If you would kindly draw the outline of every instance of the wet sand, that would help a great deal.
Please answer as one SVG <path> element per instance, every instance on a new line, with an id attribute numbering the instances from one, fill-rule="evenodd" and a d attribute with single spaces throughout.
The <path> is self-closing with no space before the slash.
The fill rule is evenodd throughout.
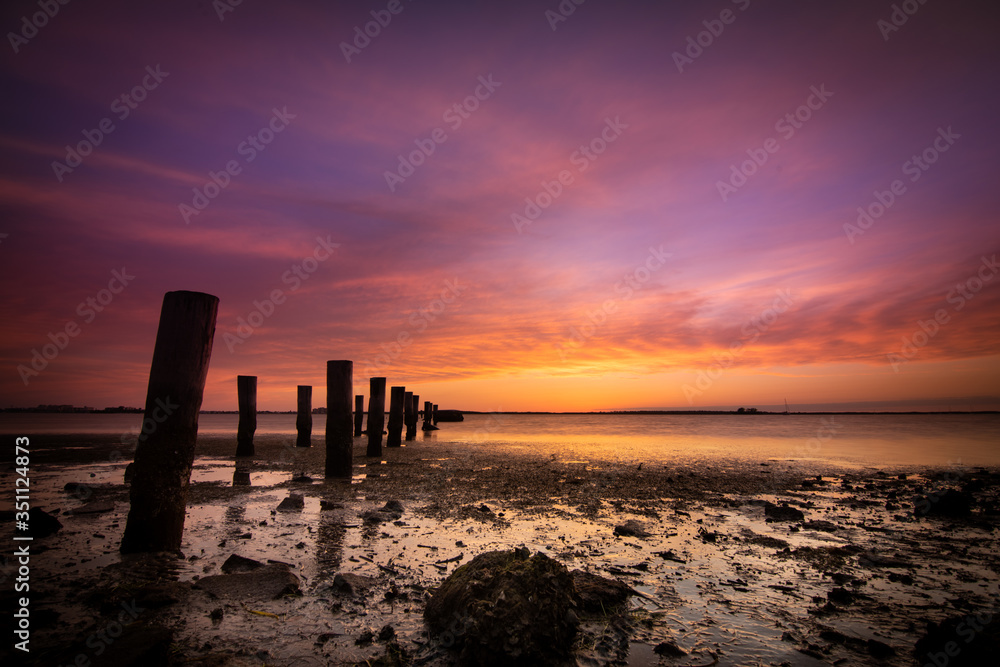
<path id="1" fill-rule="evenodd" d="M 322 482 L 323 438 L 310 449 L 294 448 L 293 436 L 257 435 L 255 460 L 239 462 L 239 478 L 251 486 L 233 486 L 235 436 L 201 436 L 190 490 L 183 559 L 119 556 L 117 549 L 129 507 L 119 438 L 63 435 L 33 438 L 33 503 L 60 518 L 62 530 L 32 543 L 32 651 L 28 665 L 70 664 L 81 655 L 96 665 L 137 645 L 164 640 L 174 664 L 273 665 L 363 664 L 378 658 L 385 664 L 453 664 L 448 638 L 428 637 L 421 617 L 428 593 L 456 568 L 484 551 L 521 547 L 543 552 L 565 565 L 622 580 L 639 592 L 626 610 L 584 619 L 575 652 L 577 664 L 686 665 L 909 665 L 929 662 L 914 652 L 929 623 L 992 613 L 998 606 L 1000 471 L 977 468 L 857 468 L 779 459 L 754 462 L 621 463 L 492 451 L 488 443 L 472 448 L 425 437 L 373 460 L 357 455 L 353 482 Z M 197 582 L 217 574 L 230 555 L 289 564 L 301 594 L 269 599 L 214 597 Z M 981 631 L 949 627 L 961 654 L 948 658 L 952 666 L 997 643 L 996 622 L 983 617 Z M 946 489 L 964 489 L 972 510 L 967 516 L 941 516 Z M 292 492 L 304 496 L 301 510 L 276 511 Z M 401 502 L 403 512 L 375 512 L 389 501 Z M 686 655 L 658 655 L 653 647 L 670 645 Z M 13 605 L 11 586 L 4 584 L 4 610 Z M 14 476 L 8 469 L 0 482 L 12 489 Z M 113 638 L 125 608 L 125 632 Z M 13 577 L 13 563 L 6 562 L 2 574 Z M 8 544 L 12 523 L 1 524 Z M 355 452 L 364 454 L 363 439 L 356 439 Z"/>

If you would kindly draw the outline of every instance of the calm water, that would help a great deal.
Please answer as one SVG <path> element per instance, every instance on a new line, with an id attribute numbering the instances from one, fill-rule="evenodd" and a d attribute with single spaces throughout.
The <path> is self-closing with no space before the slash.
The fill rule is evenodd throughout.
<path id="1" fill-rule="evenodd" d="M 707 460 L 765 461 L 774 458 L 826 461 L 854 465 L 1000 465 L 1000 415 L 716 415 L 494 415 L 467 415 L 465 422 L 440 424 L 441 430 L 430 435 L 418 434 L 418 442 L 448 441 L 466 443 L 472 451 L 481 447 L 592 460 L 646 461 Z M 0 414 L 0 435 L 63 434 L 118 434 L 137 432 L 142 419 L 137 415 Z M 295 414 L 259 415 L 257 434 L 295 435 Z M 235 435 L 238 418 L 235 414 L 201 416 L 199 432 L 206 435 Z M 314 437 L 323 435 L 325 415 L 314 415 Z"/>

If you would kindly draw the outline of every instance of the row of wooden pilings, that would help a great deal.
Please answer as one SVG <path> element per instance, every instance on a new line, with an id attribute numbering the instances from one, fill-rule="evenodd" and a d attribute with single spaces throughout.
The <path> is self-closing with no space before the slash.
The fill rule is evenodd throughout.
<path id="1" fill-rule="evenodd" d="M 350 477 L 353 457 L 353 438 L 368 434 L 366 456 L 377 457 L 382 456 L 382 436 L 386 434 L 386 447 L 400 447 L 404 437 L 408 441 L 415 439 L 420 414 L 419 396 L 406 390 L 405 386 L 390 387 L 390 404 L 387 425 L 385 419 L 386 377 L 370 377 L 370 387 L 367 429 L 363 430 L 365 412 L 363 395 L 354 395 L 353 414 L 351 403 L 353 392 L 353 362 L 348 360 L 327 361 L 326 457 L 325 474 L 328 478 Z M 237 376 L 239 416 L 236 457 L 254 456 L 253 439 L 257 424 L 257 376 Z M 296 446 L 311 447 L 313 426 L 312 386 L 300 384 L 297 388 Z M 433 430 L 437 422 L 438 405 L 425 400 L 423 413 L 424 419 L 423 430 Z"/>
<path id="2" fill-rule="evenodd" d="M 164 295 L 149 376 L 142 429 L 138 434 L 130 493 L 130 510 L 120 546 L 121 553 L 181 551 L 188 488 L 194 457 L 199 418 L 215 333 L 219 298 L 201 292 L 175 291 Z M 362 434 L 363 397 L 353 395 L 353 361 L 327 361 L 327 395 L 325 476 L 331 478 L 351 479 L 354 437 Z M 419 397 L 401 387 L 391 387 L 387 447 L 400 446 L 401 425 L 405 423 L 407 441 L 415 437 Z M 256 429 L 256 376 L 239 376 L 237 380 L 240 416 L 237 438 L 237 456 L 253 455 L 253 435 Z M 385 413 L 385 378 L 371 378 L 367 456 L 380 456 Z M 312 429 L 311 386 L 298 387 L 297 444 L 310 446 Z M 436 405 L 424 402 L 424 429 L 433 428 Z"/>

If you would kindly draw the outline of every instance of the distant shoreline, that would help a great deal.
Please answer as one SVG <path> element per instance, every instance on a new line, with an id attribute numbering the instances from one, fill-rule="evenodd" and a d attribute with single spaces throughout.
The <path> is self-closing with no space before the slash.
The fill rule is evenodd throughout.
<path id="1" fill-rule="evenodd" d="M 463 414 L 476 415 L 657 415 L 731 415 L 743 417 L 766 415 L 770 416 L 821 415 L 967 415 L 1000 414 L 1000 410 L 968 410 L 964 411 L 952 410 L 921 411 L 917 410 L 905 411 L 773 411 L 739 412 L 735 410 L 642 410 L 561 412 L 547 411 L 489 411 L 455 410 Z M 143 414 L 143 409 L 137 408 L 50 410 L 35 408 L 0 408 L 0 413 L 21 414 L 95 414 L 99 415 L 120 414 Z M 237 410 L 203 410 L 199 414 L 238 414 Z M 296 410 L 282 411 L 258 410 L 256 414 L 297 414 Z M 325 408 L 315 408 L 312 414 L 326 414 Z"/>

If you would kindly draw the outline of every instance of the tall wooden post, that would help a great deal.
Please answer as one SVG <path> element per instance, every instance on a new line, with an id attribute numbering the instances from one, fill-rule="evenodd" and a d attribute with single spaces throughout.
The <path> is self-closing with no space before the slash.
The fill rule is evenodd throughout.
<path id="1" fill-rule="evenodd" d="M 405 439 L 409 441 L 415 437 L 415 429 L 410 425 L 415 421 L 413 417 L 414 410 L 413 393 L 411 392 L 404 392 L 404 417 L 403 422 L 405 426 Z"/>
<path id="2" fill-rule="evenodd" d="M 237 445 L 236 456 L 253 456 L 255 452 L 253 441 L 256 428 L 257 376 L 238 376 L 237 380 L 239 411 L 239 419 L 237 437 Z"/>
<path id="3" fill-rule="evenodd" d="M 198 421 L 213 343 L 219 299 L 209 294 L 185 291 L 166 292 L 163 300 L 150 371 L 143 421 L 136 448 L 134 463 L 135 472 L 130 489 L 130 508 L 120 547 L 122 553 L 166 551 L 179 552 L 182 541 L 187 495 L 197 436 Z"/>
<path id="4" fill-rule="evenodd" d="M 404 386 L 392 386 L 390 392 L 390 406 L 387 431 L 388 430 L 386 441 L 387 447 L 401 447 L 402 432 L 405 390 Z"/>
<path id="5" fill-rule="evenodd" d="M 353 440 L 351 418 L 351 398 L 353 394 L 353 361 L 327 361 L 327 405 L 325 478 L 351 478 L 353 459 Z"/>
<path id="6" fill-rule="evenodd" d="M 356 395 L 355 398 L 354 423 L 354 436 L 359 438 L 363 433 L 363 423 L 365 414 L 364 411 L 364 395 Z"/>
<path id="7" fill-rule="evenodd" d="M 297 437 L 297 446 L 304 447 L 310 447 L 313 421 L 312 414 L 312 386 L 299 385 L 297 388 L 297 415 L 296 419 Z"/>
<path id="8" fill-rule="evenodd" d="M 372 377 L 370 381 L 370 391 L 367 428 L 368 436 L 368 442 L 366 455 L 370 457 L 379 457 L 382 453 L 382 439 L 385 417 L 385 399 L 386 377 Z"/>
<path id="9" fill-rule="evenodd" d="M 423 421 L 425 425 L 432 425 L 432 414 L 433 412 L 432 403 L 428 401 L 424 401 L 424 408 Z"/>
<path id="10" fill-rule="evenodd" d="M 438 423 L 438 404 L 432 404 L 432 424 L 436 426 Z"/>

